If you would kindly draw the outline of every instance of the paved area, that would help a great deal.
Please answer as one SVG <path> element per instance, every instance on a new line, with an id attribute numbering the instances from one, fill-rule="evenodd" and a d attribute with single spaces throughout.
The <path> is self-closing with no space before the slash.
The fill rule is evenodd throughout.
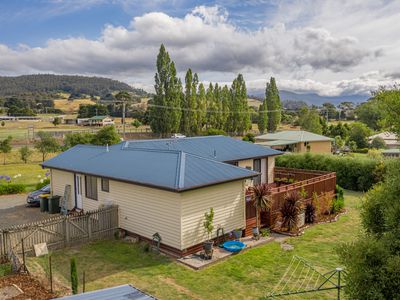
<path id="1" fill-rule="evenodd" d="M 0 209 L 4 209 L 13 207 L 25 204 L 26 202 L 27 194 L 16 194 L 14 195 L 6 195 L 0 196 Z"/>
<path id="2" fill-rule="evenodd" d="M 214 247 L 213 256 L 211 260 L 206 260 L 201 257 L 201 252 L 189 255 L 185 257 L 178 259 L 178 261 L 192 268 L 197 270 L 205 267 L 209 265 L 217 262 L 225 258 L 235 254 L 224 249 L 219 247 Z M 251 237 L 240 238 L 242 242 L 246 244 L 246 248 L 241 251 L 245 251 L 248 249 L 267 243 L 277 240 L 278 242 L 282 242 L 288 238 L 278 234 L 272 234 L 268 237 L 262 237 L 258 240 L 256 240 Z"/>
<path id="3" fill-rule="evenodd" d="M 9 227 L 15 225 L 19 225 L 42 220 L 53 217 L 56 215 L 51 215 L 47 213 L 42 213 L 38 207 L 27 207 L 24 203 L 24 205 L 15 206 L 10 208 L 0 209 L 0 229 Z"/>

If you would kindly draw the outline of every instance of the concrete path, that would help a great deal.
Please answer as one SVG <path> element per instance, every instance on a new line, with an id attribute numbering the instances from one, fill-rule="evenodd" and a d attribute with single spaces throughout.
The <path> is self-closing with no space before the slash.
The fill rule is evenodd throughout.
<path id="1" fill-rule="evenodd" d="M 6 195 L 0 196 L 0 210 L 22 205 L 27 203 L 26 202 L 27 194 L 16 194 L 12 195 Z M 1 215 L 1 211 L 0 211 L 0 215 Z"/>

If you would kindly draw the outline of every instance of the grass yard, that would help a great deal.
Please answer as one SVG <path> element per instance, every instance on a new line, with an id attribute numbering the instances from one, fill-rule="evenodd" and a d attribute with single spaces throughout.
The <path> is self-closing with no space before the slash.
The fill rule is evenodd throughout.
<path id="1" fill-rule="evenodd" d="M 86 290 L 93 290 L 122 284 L 129 283 L 161 299 L 255 299 L 266 295 L 279 280 L 284 273 L 293 255 L 299 255 L 310 262 L 321 271 L 327 272 L 338 266 L 339 262 L 335 249 L 342 242 L 352 241 L 357 235 L 360 229 L 359 222 L 359 208 L 361 193 L 346 191 L 345 198 L 348 213 L 340 217 L 339 222 L 317 225 L 307 230 L 303 237 L 289 238 L 287 242 L 294 246 L 294 251 L 283 251 L 277 242 L 270 243 L 231 257 L 214 265 L 199 271 L 189 269 L 164 256 L 145 252 L 143 246 L 126 243 L 122 241 L 102 241 L 76 248 L 66 249 L 54 252 L 52 260 L 55 276 L 61 282 L 69 286 L 69 262 L 71 257 L 76 257 L 80 277 L 84 269 L 86 273 Z M 30 271 L 44 271 L 47 267 L 47 258 L 29 258 Z M 299 297 L 292 297 L 289 299 L 333 299 L 335 292 L 330 293 L 304 294 Z"/>
<path id="2" fill-rule="evenodd" d="M 28 192 L 34 190 L 37 183 L 39 183 L 40 179 L 46 178 L 45 174 L 48 170 L 44 169 L 37 163 L 30 163 L 26 164 L 18 164 L 0 165 L 0 175 L 6 175 L 12 177 L 11 182 L 24 184 L 27 186 L 26 191 Z M 13 177 L 20 174 L 22 175 L 15 178 Z"/>

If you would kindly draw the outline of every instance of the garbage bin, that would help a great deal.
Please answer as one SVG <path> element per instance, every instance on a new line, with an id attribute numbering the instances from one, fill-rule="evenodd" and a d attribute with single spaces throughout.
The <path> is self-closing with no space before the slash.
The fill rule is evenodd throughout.
<path id="1" fill-rule="evenodd" d="M 60 200 L 61 196 L 52 196 L 49 200 L 48 208 L 49 214 L 53 214 L 60 213 Z"/>
<path id="2" fill-rule="evenodd" d="M 49 201 L 48 197 L 41 197 L 40 200 L 40 211 L 43 212 L 48 212 L 49 210 Z"/>

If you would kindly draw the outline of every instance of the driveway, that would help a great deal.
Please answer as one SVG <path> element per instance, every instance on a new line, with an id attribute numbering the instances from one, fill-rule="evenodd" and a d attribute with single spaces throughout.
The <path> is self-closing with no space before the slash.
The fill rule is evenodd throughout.
<path id="1" fill-rule="evenodd" d="M 25 204 L 26 202 L 27 194 L 15 194 L 13 195 L 6 195 L 0 196 L 0 209 L 4 209 L 13 207 Z"/>
<path id="2" fill-rule="evenodd" d="M 9 227 L 14 225 L 18 225 L 28 223 L 43 220 L 55 216 L 47 213 L 41 213 L 39 207 L 26 207 L 26 194 L 18 194 L 16 195 L 12 195 L 0 196 L 0 229 Z"/>

